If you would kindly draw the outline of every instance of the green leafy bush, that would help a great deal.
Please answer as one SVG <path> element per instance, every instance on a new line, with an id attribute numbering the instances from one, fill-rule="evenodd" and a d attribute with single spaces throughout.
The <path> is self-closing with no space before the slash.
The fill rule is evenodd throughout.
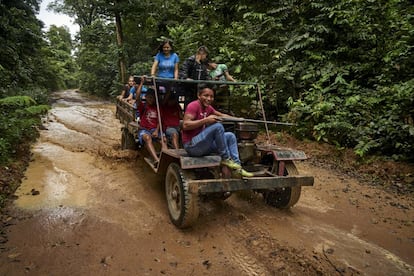
<path id="1" fill-rule="evenodd" d="M 38 137 L 38 132 L 36 127 L 40 125 L 41 121 L 40 117 L 49 110 L 49 105 L 37 105 L 36 101 L 28 96 L 13 96 L 0 99 L 0 116 L 2 116 L 0 123 L 0 164 L 4 164 L 9 161 L 13 156 L 21 142 L 29 140 L 33 141 Z"/>

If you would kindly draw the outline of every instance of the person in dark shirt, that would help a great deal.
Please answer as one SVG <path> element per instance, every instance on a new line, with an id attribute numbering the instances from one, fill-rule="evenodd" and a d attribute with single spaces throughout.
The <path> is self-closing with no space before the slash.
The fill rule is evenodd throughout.
<path id="1" fill-rule="evenodd" d="M 202 46 L 197 49 L 196 54 L 189 57 L 184 61 L 179 70 L 179 78 L 182 79 L 205 80 L 209 79 L 209 75 L 207 70 L 208 62 L 208 56 L 209 52 L 206 46 Z"/>
<path id="2" fill-rule="evenodd" d="M 209 52 L 206 46 L 200 46 L 197 50 L 196 54 L 191 56 L 186 59 L 180 67 L 179 72 L 179 78 L 189 80 L 207 80 L 210 78 L 208 72 L 208 56 Z M 190 84 L 183 84 L 178 88 L 179 94 L 186 96 L 184 106 L 186 107 L 188 103 L 192 101 L 197 98 L 197 92 L 198 86 L 195 84 Z"/>

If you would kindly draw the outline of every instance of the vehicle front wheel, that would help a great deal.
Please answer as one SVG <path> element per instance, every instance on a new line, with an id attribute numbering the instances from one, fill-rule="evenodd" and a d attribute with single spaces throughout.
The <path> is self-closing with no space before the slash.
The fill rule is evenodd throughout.
<path id="1" fill-rule="evenodd" d="M 177 163 L 171 163 L 167 170 L 165 178 L 165 190 L 169 213 L 170 218 L 172 223 L 179 228 L 186 228 L 192 226 L 194 222 L 198 219 L 199 213 L 199 198 L 198 194 L 189 193 L 189 188 L 188 181 L 195 178 L 190 172 L 182 170 Z"/>
<path id="2" fill-rule="evenodd" d="M 301 186 L 296 186 L 292 187 L 288 187 L 265 191 L 263 193 L 265 203 L 276 208 L 287 209 L 291 207 L 297 203 L 300 197 L 301 191 Z M 292 161 L 286 161 L 285 166 L 285 171 L 284 175 L 298 175 L 297 169 L 295 165 Z M 272 168 L 272 172 L 275 173 L 277 172 L 277 165 L 275 160 Z"/>

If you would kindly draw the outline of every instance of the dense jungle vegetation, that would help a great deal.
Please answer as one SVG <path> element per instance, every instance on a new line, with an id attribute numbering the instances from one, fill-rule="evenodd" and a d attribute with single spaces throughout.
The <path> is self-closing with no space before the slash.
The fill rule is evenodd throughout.
<path id="1" fill-rule="evenodd" d="M 0 162 L 5 163 L 12 157 L 21 141 L 35 137 L 35 126 L 40 123 L 39 116 L 47 110 L 48 92 L 59 89 L 78 88 L 83 91 L 105 97 L 116 96 L 129 74 L 149 74 L 155 50 L 162 38 L 171 38 L 181 61 L 194 53 L 198 46 L 205 45 L 210 49 L 210 56 L 220 62 L 226 63 L 237 80 L 260 82 L 268 118 L 298 123 L 298 127 L 289 129 L 297 136 L 331 143 L 340 148 L 352 148 L 359 156 L 380 155 L 399 160 L 414 160 L 414 1 L 390 0 L 375 0 L 255 1 L 250 0 L 228 1 L 179 0 L 175 1 L 143 0 L 55 0 L 49 8 L 57 12 L 70 15 L 81 28 L 73 41 L 67 28 L 53 26 L 47 30 L 42 30 L 42 23 L 36 18 L 41 0 L 1 0 L 0 5 L 0 82 L 0 108 L 2 117 L 0 125 Z M 254 103 L 256 96 L 250 89 L 233 91 L 234 96 L 252 99 L 253 106 L 247 106 L 246 101 L 241 101 L 240 110 L 253 110 L 253 116 L 258 115 Z"/>

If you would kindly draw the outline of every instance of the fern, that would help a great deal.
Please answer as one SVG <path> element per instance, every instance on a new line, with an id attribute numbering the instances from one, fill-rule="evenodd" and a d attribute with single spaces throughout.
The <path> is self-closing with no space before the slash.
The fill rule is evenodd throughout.
<path id="1" fill-rule="evenodd" d="M 0 100 L 0 105 L 3 106 L 7 106 L 8 108 L 12 108 L 25 107 L 30 106 L 36 104 L 36 103 L 31 97 L 27 96 L 11 96 L 13 97 L 9 97 L 1 99 Z"/>
<path id="2" fill-rule="evenodd" d="M 44 105 L 39 105 L 35 106 L 30 106 L 24 109 L 30 116 L 40 116 L 46 114 L 49 109 L 50 109 L 50 106 Z"/>

